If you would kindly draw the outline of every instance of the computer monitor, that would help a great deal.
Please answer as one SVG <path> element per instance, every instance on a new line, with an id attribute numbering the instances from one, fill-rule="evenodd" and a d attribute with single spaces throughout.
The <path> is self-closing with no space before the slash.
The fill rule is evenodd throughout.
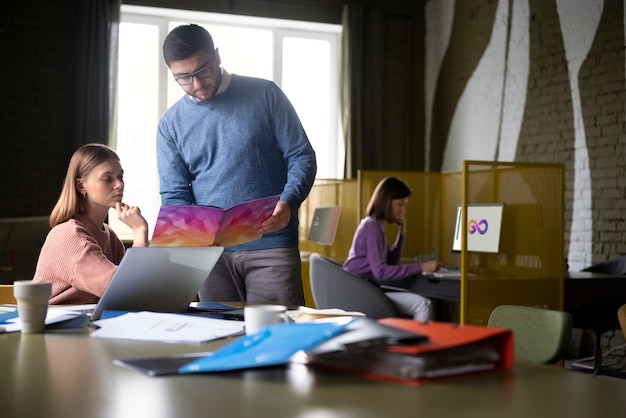
<path id="1" fill-rule="evenodd" d="M 308 240 L 311 241 L 321 243 L 327 245 L 332 245 L 337 229 L 341 212 L 341 207 L 337 206 L 329 207 L 316 208 L 311 222 Z"/>
<path id="2" fill-rule="evenodd" d="M 499 253 L 500 235 L 504 203 L 483 203 L 468 205 L 468 223 L 467 228 L 462 228 L 462 217 L 463 209 L 461 204 L 458 205 L 456 222 L 454 232 L 453 246 L 452 250 L 457 252 L 461 251 L 462 241 L 462 233 L 463 229 L 467 230 L 467 250 L 476 252 Z"/>

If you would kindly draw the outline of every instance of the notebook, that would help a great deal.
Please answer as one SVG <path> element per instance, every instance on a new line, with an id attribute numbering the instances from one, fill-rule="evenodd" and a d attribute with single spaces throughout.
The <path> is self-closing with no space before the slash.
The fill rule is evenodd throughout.
<path id="1" fill-rule="evenodd" d="M 212 270 L 223 251 L 223 247 L 213 246 L 209 247 L 133 247 L 128 249 L 112 278 L 110 283 L 91 314 L 91 321 L 99 320 L 105 310 L 126 311 L 184 312 L 196 296 L 198 291 Z"/>

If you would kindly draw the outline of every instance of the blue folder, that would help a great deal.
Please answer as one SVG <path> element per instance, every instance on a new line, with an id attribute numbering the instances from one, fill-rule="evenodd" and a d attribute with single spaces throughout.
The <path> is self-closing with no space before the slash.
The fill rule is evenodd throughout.
<path id="1" fill-rule="evenodd" d="M 265 326 L 256 333 L 242 337 L 220 348 L 209 355 L 186 364 L 178 369 L 180 374 L 193 373 L 214 372 L 227 371 L 286 364 L 294 354 L 301 350 L 307 350 L 342 332 L 354 318 L 339 322 L 303 323 L 285 323 Z"/>

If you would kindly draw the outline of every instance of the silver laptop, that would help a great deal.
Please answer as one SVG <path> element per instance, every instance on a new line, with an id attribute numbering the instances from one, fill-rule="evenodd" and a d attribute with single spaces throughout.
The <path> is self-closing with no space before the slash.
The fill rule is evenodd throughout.
<path id="1" fill-rule="evenodd" d="M 186 311 L 223 252 L 223 247 L 212 246 L 210 247 L 162 247 L 128 248 L 108 286 L 91 315 L 91 321 L 99 320 L 104 310 L 130 311 L 181 312 Z"/>

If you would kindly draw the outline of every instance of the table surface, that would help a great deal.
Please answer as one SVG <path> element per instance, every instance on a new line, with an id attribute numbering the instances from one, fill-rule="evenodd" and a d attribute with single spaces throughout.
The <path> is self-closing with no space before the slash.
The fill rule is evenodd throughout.
<path id="1" fill-rule="evenodd" d="M 24 335 L 18 333 L 0 334 L 0 416 L 16 418 L 27 417 L 71 418 L 126 417 L 196 417 L 200 416 L 231 417 L 413 417 L 418 415 L 428 417 L 597 417 L 623 417 L 626 410 L 626 381 L 564 370 L 556 366 L 520 364 L 509 370 L 455 378 L 416 386 L 362 378 L 351 375 L 311 369 L 298 363 L 290 366 L 238 372 L 181 376 L 152 377 L 112 364 L 114 359 L 144 358 L 213 350 L 229 340 L 224 340 L 201 345 L 156 343 L 122 340 L 107 340 L 90 337 L 86 329 L 63 331 L 49 331 L 44 334 Z"/>

